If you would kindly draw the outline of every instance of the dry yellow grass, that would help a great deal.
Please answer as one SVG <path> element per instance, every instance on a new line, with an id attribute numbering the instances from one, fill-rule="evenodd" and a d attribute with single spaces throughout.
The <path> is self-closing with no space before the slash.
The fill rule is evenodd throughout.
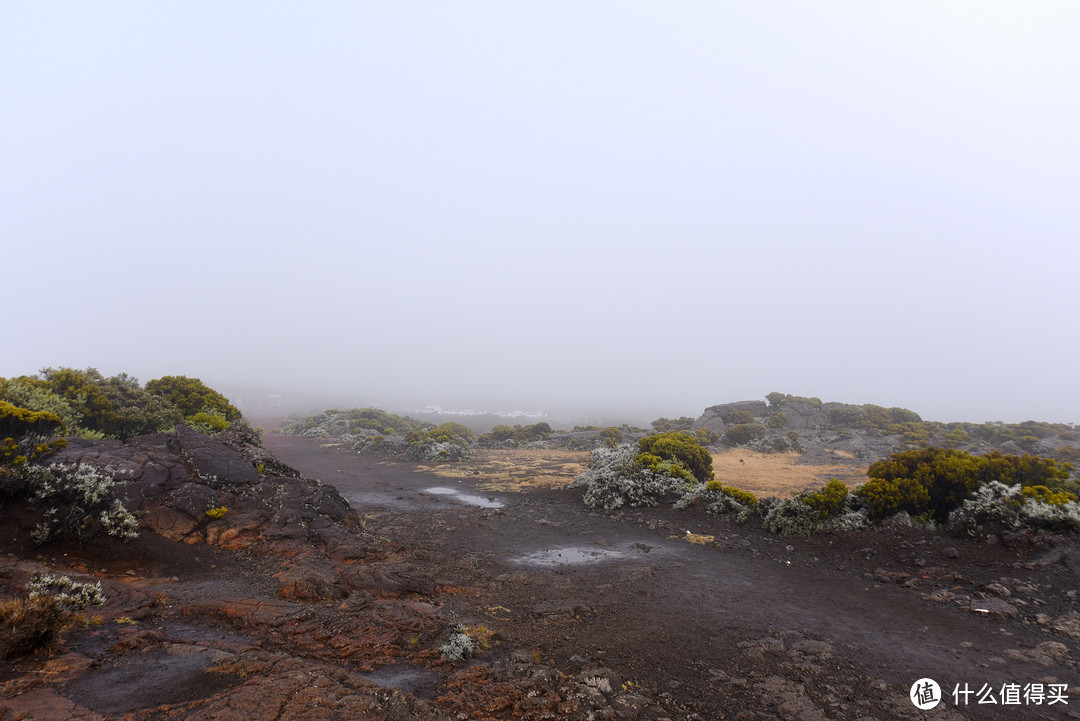
<path id="1" fill-rule="evenodd" d="M 472 451 L 472 459 L 466 462 L 420 466 L 426 471 L 446 478 L 468 478 L 476 480 L 480 489 L 494 491 L 519 491 L 534 488 L 562 488 L 588 467 L 589 453 L 580 451 L 535 449 L 521 450 L 502 450 L 480 449 Z M 833 465 L 797 465 L 799 453 L 765 454 L 747 450 L 736 449 L 712 455 L 715 475 L 723 484 L 751 492 L 760 497 L 772 496 L 785 497 L 809 489 L 821 487 L 830 478 L 836 477 L 852 487 L 865 481 L 867 466 Z"/>
<path id="2" fill-rule="evenodd" d="M 472 458 L 468 461 L 458 463 L 421 466 L 424 470 L 443 477 L 454 478 L 472 478 L 478 481 L 478 487 L 483 490 L 498 491 L 519 491 L 534 488 L 562 488 L 588 467 L 589 452 L 550 449 L 509 450 L 477 449 L 472 451 Z"/>
<path id="3" fill-rule="evenodd" d="M 830 478 L 837 477 L 851 488 L 865 481 L 867 466 L 833 465 L 797 465 L 800 453 L 768 454 L 738 449 L 712 455 L 715 478 L 727 486 L 733 486 L 753 493 L 759 497 L 775 496 L 783 498 L 805 490 L 820 487 Z"/>

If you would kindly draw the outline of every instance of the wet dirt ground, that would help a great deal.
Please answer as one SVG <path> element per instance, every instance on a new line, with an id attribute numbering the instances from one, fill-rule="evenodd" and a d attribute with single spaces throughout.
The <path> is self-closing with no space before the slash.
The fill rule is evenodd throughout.
<path id="1" fill-rule="evenodd" d="M 566 673 L 600 664 L 618 673 L 622 685 L 671 710 L 670 718 L 731 719 L 1080 718 L 1077 639 L 1045 622 L 1078 611 L 1077 574 L 1062 564 L 1031 564 L 1052 549 L 1047 542 L 1002 546 L 904 527 L 791 539 L 770 535 L 753 521 L 740 527 L 693 510 L 633 509 L 602 515 L 584 508 L 579 490 L 542 488 L 519 493 L 482 490 L 483 478 L 448 478 L 305 439 L 268 434 L 265 445 L 284 463 L 335 486 L 364 517 L 367 529 L 407 548 L 414 563 L 429 569 L 452 592 L 442 596 L 443 612 L 494 634 L 490 657 L 522 649 Z M 1068 703 L 1003 703 L 1002 688 L 1036 683 L 1065 685 Z M 932 711 L 918 711 L 907 697 L 913 682 L 926 677 L 938 681 L 946 700 Z M 967 601 L 1001 594 L 985 592 L 990 584 L 1008 587 L 1010 613 L 975 612 Z M 966 686 L 975 690 L 989 687 L 998 703 L 956 703 L 951 691 Z"/>

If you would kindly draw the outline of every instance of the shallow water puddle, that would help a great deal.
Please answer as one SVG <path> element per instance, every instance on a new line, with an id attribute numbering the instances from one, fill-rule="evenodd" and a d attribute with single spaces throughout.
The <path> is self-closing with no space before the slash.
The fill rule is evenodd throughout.
<path id="1" fill-rule="evenodd" d="M 433 487 L 424 489 L 424 492 L 429 494 L 450 496 L 455 500 L 467 504 L 487 508 L 502 508 L 505 504 L 492 497 L 484 497 L 470 494 L 466 494 L 456 489 L 448 487 Z"/>
<path id="2" fill-rule="evenodd" d="M 405 666 L 387 666 L 368 673 L 359 673 L 358 675 L 384 688 L 396 688 L 415 693 L 422 690 L 424 686 L 436 684 L 440 678 L 439 674 L 433 671 Z"/>
<path id="3" fill-rule="evenodd" d="M 567 547 L 536 552 L 512 558 L 512 562 L 529 565 L 546 566 L 575 565 L 595 563 L 616 558 L 626 557 L 628 553 L 624 551 L 590 547 Z"/>

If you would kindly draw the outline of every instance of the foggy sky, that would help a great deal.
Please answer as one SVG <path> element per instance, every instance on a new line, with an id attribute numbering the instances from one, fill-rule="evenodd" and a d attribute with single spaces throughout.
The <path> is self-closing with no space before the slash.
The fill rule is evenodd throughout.
<path id="1" fill-rule="evenodd" d="M 910 408 L 933 420 L 1080 421 L 1076 269 L 1080 255 L 1080 6 L 1073 2 L 406 2 L 8 2 L 0 3 L 0 242 L 6 305 L 0 377 L 63 365 L 153 378 L 170 373 L 289 389 L 338 390 L 379 403 L 505 407 L 606 406 L 697 416 L 706 405 L 782 392 Z"/>

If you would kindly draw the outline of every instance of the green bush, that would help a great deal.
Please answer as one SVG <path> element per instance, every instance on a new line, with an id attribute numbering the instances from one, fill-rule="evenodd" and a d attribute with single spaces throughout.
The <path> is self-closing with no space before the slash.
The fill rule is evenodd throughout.
<path id="1" fill-rule="evenodd" d="M 55 414 L 43 411 L 34 411 L 24 408 L 17 407 L 5 401 L 0 401 L 0 436 L 16 438 L 28 435 L 48 437 L 61 427 L 62 423 L 61 418 Z"/>
<path id="2" fill-rule="evenodd" d="M 744 410 L 734 410 L 725 415 L 722 420 L 727 425 L 738 425 L 755 423 L 756 420 L 752 412 Z"/>
<path id="3" fill-rule="evenodd" d="M 843 509 L 848 495 L 848 488 L 838 479 L 834 478 L 829 480 L 821 490 L 808 493 L 802 496 L 802 502 L 816 511 L 824 518 L 828 518 L 837 514 Z"/>
<path id="4" fill-rule="evenodd" d="M 1070 478 L 1075 467 L 1070 463 L 1060 463 L 1054 459 L 1029 455 L 1008 455 L 994 451 L 983 457 L 987 464 L 981 475 L 983 481 L 997 480 L 1006 485 L 1035 486 L 1043 485 L 1051 490 L 1074 493 L 1080 492 L 1080 485 Z"/>
<path id="5" fill-rule="evenodd" d="M 1077 490 L 1074 482 L 1070 480 L 1071 464 L 1059 464 L 1052 459 L 1029 456 L 1006 455 L 996 452 L 982 457 L 961 451 L 932 447 L 896 453 L 871 465 L 868 470 L 870 480 L 856 491 L 866 500 L 872 516 L 879 518 L 903 510 L 914 516 L 926 515 L 938 522 L 946 522 L 950 512 L 959 507 L 986 483 L 996 481 L 1008 486 L 1046 486 L 1050 491 L 1071 493 Z"/>
<path id="6" fill-rule="evenodd" d="M 1053 506 L 1059 506 L 1077 500 L 1077 495 L 1070 492 L 1056 492 L 1045 486 L 1040 485 L 1038 486 L 1025 486 L 1021 488 L 1021 495 L 1027 501 L 1031 501 L 1043 503 Z"/>
<path id="7" fill-rule="evenodd" d="M 191 416 L 186 419 L 187 424 L 195 430 L 206 435 L 212 435 L 228 428 L 231 424 L 220 411 L 202 411 Z"/>
<path id="8" fill-rule="evenodd" d="M 719 434 L 707 428 L 699 428 L 694 431 L 694 435 L 698 440 L 701 445 L 706 446 L 714 445 L 719 442 L 720 438 Z"/>
<path id="9" fill-rule="evenodd" d="M 795 402 L 811 406 L 819 409 L 823 404 L 820 398 L 796 396 L 777 392 L 772 392 L 766 395 L 766 399 L 773 410 L 779 410 L 784 404 Z"/>
<path id="10" fill-rule="evenodd" d="M 226 419 L 230 421 L 240 420 L 242 413 L 227 400 L 223 395 L 204 384 L 200 379 L 183 376 L 166 376 L 150 381 L 146 384 L 146 390 L 153 395 L 162 397 L 178 409 L 185 418 L 206 411 L 217 411 L 223 413 Z"/>
<path id="11" fill-rule="evenodd" d="M 724 432 L 723 439 L 725 443 L 735 446 L 744 445 L 756 440 L 764 438 L 767 434 L 767 429 L 763 425 L 755 423 L 747 423 L 728 427 Z"/>
<path id="12" fill-rule="evenodd" d="M 411 444 L 432 442 L 439 443 L 454 443 L 464 446 L 471 444 L 474 438 L 473 432 L 462 424 L 454 422 L 446 422 L 436 427 L 424 430 L 416 430 L 406 433 L 406 441 Z"/>
<path id="13" fill-rule="evenodd" d="M 51 413 L 20 408 L 4 401 L 0 401 L 0 467 L 18 467 L 36 459 L 43 459 L 56 450 L 66 446 L 66 440 L 62 439 L 50 440 L 51 436 L 60 426 L 61 422 L 59 417 Z"/>
<path id="14" fill-rule="evenodd" d="M 639 454 L 650 454 L 665 460 L 674 462 L 691 473 L 694 478 L 700 482 L 707 482 L 713 479 L 712 459 L 707 450 L 703 448 L 696 437 L 681 431 L 674 431 L 647 436 L 639 440 Z"/>
<path id="15" fill-rule="evenodd" d="M 719 481 L 714 480 L 706 484 L 706 490 L 719 492 L 733 499 L 746 506 L 753 507 L 757 505 L 758 501 L 757 497 L 752 493 L 735 487 L 725 486 Z"/>
<path id="16" fill-rule="evenodd" d="M 1 383 L 0 394 L 7 398 L 19 399 L 35 409 L 50 411 L 61 417 L 62 424 L 57 433 L 88 438 L 110 437 L 122 440 L 136 435 L 171 430 L 184 418 L 168 400 L 156 396 L 143 389 L 136 379 L 123 373 L 107 378 L 95 369 L 48 368 L 41 371 L 38 377 L 22 377 Z"/>
<path id="17" fill-rule="evenodd" d="M 863 499 L 872 518 L 879 519 L 904 511 L 914 516 L 925 512 L 930 502 L 930 494 L 924 486 L 915 480 L 907 478 L 888 479 L 872 478 L 855 491 Z"/>
<path id="18" fill-rule="evenodd" d="M 982 484 L 987 463 L 986 459 L 961 451 L 938 448 L 929 448 L 896 453 L 871 465 L 867 471 L 870 478 L 896 483 L 895 486 L 882 485 L 879 490 L 886 491 L 873 496 L 880 504 L 891 498 L 897 498 L 901 504 L 896 510 L 907 510 L 912 516 L 928 513 L 938 522 L 946 521 L 950 512 L 961 504 Z M 872 515 L 879 515 L 878 511 L 887 511 L 887 506 L 877 505 L 867 499 Z M 878 486 L 871 486 L 874 491 Z"/>
<path id="19" fill-rule="evenodd" d="M 490 432 L 479 436 L 477 442 L 482 446 L 519 445 L 545 440 L 554 432 L 549 424 L 545 422 L 541 422 L 528 426 L 516 425 L 512 427 L 504 425 L 495 425 Z"/>
<path id="20" fill-rule="evenodd" d="M 601 442 L 608 447 L 613 448 L 622 443 L 622 431 L 617 427 L 612 426 L 601 429 L 600 434 Z"/>
<path id="21" fill-rule="evenodd" d="M 30 410 L 47 412 L 57 415 L 61 420 L 61 426 L 55 430 L 56 435 L 73 436 L 96 440 L 104 437 L 104 433 L 90 430 L 82 426 L 82 416 L 70 402 L 41 385 L 34 385 L 25 378 L 0 379 L 0 401 L 6 401 L 15 406 Z"/>
<path id="22" fill-rule="evenodd" d="M 677 419 L 671 419 L 662 417 L 650 423 L 656 432 L 685 431 L 689 431 L 695 420 L 689 417 L 681 417 Z"/>
<path id="23" fill-rule="evenodd" d="M 634 459 L 635 469 L 640 470 L 646 469 L 658 474 L 674 478 L 682 479 L 688 483 L 693 483 L 695 479 L 694 475 L 677 460 L 666 459 L 652 453 L 641 452 Z"/>

